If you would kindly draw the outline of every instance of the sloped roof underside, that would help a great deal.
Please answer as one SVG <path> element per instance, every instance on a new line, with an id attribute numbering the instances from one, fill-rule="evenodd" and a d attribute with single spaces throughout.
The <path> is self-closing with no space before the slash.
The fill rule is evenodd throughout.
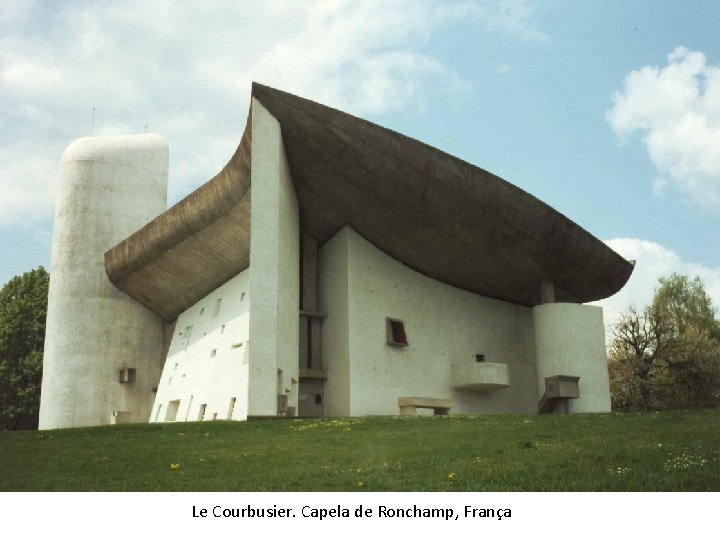
<path id="1" fill-rule="evenodd" d="M 317 237 L 321 245 L 347 224 L 393 258 L 430 277 L 485 296 L 529 306 L 540 304 L 541 280 L 554 282 L 556 301 L 585 302 L 603 299 L 615 293 L 626 283 L 633 269 L 631 264 L 572 221 L 529 194 L 489 172 L 408 137 L 328 107 L 255 83 L 251 94 L 279 121 L 299 206 L 303 232 Z M 250 181 L 250 121 L 236 153 L 223 170 L 208 183 L 105 254 L 108 276 L 118 287 L 169 321 L 249 265 Z"/>

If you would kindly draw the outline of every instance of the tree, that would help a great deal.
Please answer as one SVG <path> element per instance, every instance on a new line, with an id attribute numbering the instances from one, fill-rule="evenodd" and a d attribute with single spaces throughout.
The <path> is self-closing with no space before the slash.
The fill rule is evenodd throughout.
<path id="1" fill-rule="evenodd" d="M 36 429 L 38 421 L 42 364 L 45 330 L 49 276 L 43 266 L 13 278 L 0 291 L 0 429 Z"/>
<path id="2" fill-rule="evenodd" d="M 613 329 L 614 338 L 610 348 L 609 365 L 613 408 L 630 410 L 647 409 L 715 407 L 720 405 L 720 322 L 716 319 L 714 307 L 699 277 L 689 280 L 686 276 L 674 275 L 660 279 L 652 304 L 639 311 L 631 305 Z"/>

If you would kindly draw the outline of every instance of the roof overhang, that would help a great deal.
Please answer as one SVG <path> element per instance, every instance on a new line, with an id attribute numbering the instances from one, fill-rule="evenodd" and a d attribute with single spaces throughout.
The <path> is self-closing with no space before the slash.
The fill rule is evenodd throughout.
<path id="1" fill-rule="evenodd" d="M 291 175 L 298 199 L 303 233 L 317 237 L 321 245 L 347 224 L 393 258 L 430 277 L 485 296 L 528 306 L 539 304 L 543 279 L 554 283 L 556 300 L 583 303 L 608 297 L 618 291 L 628 280 L 634 266 L 599 240 L 538 199 L 493 174 L 408 137 L 331 108 L 255 83 L 251 93 L 280 123 Z M 225 168 L 213 179 L 106 253 L 106 269 L 112 283 L 169 321 L 249 265 L 250 225 L 250 147 L 251 129 L 250 117 L 237 151 Z"/>

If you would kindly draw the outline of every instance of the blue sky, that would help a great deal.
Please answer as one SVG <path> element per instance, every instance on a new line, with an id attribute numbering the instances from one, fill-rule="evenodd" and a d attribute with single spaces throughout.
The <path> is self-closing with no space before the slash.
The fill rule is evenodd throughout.
<path id="1" fill-rule="evenodd" d="M 638 263 L 627 289 L 603 303 L 609 321 L 630 303 L 649 302 L 657 278 L 674 271 L 702 277 L 717 306 L 720 300 L 720 3 L 713 1 L 478 1 L 292 2 L 288 1 L 175 3 L 170 1 L 86 2 L 20 2 L 5 0 L 0 5 L 0 283 L 41 264 L 49 268 L 54 186 L 57 180 L 57 163 L 66 145 L 79 136 L 156 131 L 170 144 L 170 203 L 174 202 L 213 176 L 233 153 L 244 126 L 252 79 L 347 111 L 420 140 L 498 174 L 552 205 L 628 258 Z"/>

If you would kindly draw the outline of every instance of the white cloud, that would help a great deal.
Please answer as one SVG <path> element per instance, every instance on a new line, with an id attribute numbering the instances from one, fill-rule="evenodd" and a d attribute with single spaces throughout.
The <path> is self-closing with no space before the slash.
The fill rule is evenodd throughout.
<path id="1" fill-rule="evenodd" d="M 720 268 L 713 268 L 684 261 L 673 251 L 654 242 L 632 238 L 617 238 L 604 242 L 624 258 L 636 261 L 635 268 L 627 284 L 621 291 L 609 298 L 595 303 L 603 307 L 605 322 L 608 327 L 618 320 L 621 313 L 626 311 L 629 305 L 633 304 L 639 308 L 649 305 L 652 301 L 659 278 L 675 273 L 693 278 L 698 275 L 703 281 L 706 289 L 716 308 L 720 308 Z"/>
<path id="2" fill-rule="evenodd" d="M 56 160 L 40 155 L 33 155 L 37 150 L 33 144 L 29 146 L 21 142 L 11 144 L 0 148 L 0 228 L 15 223 L 21 223 L 36 220 L 47 215 L 52 211 L 54 199 L 54 192 L 57 164 Z M 56 151 L 61 152 L 61 148 L 57 146 Z"/>
<path id="3" fill-rule="evenodd" d="M 15 24 L 24 20 L 29 15 L 35 3 L 31 0 L 4 0 L 0 5 L 0 24 L 11 23 Z"/>
<path id="4" fill-rule="evenodd" d="M 532 22 L 534 15 L 533 9 L 530 3 L 522 1 L 518 2 L 514 2 L 510 1 L 506 2 L 499 1 L 490 4 L 491 9 L 497 10 L 486 14 L 488 17 L 490 26 L 521 38 L 527 40 L 544 42 L 549 40 L 549 36 L 533 27 Z M 475 6 L 476 9 L 482 10 L 484 6 Z"/>
<path id="5" fill-rule="evenodd" d="M 34 217 L 49 217 L 52 213 L 51 195 L 57 161 L 66 145 L 77 136 L 141 132 L 145 127 L 166 137 L 170 145 L 170 196 L 175 200 L 214 175 L 231 156 L 245 125 L 251 80 L 259 81 L 360 115 L 379 114 L 410 107 L 421 107 L 433 92 L 455 92 L 466 87 L 460 76 L 422 50 L 433 34 L 454 24 L 472 23 L 481 31 L 496 31 L 522 40 L 543 40 L 547 37 L 532 26 L 533 11 L 527 1 L 490 0 L 446 2 L 429 0 L 353 1 L 320 0 L 312 2 L 283 0 L 182 2 L 167 0 L 130 0 L 123 2 L 27 2 L 4 0 L 0 9 L 0 133 L 0 226 Z"/>
<path id="6" fill-rule="evenodd" d="M 704 54 L 679 47 L 668 56 L 668 63 L 666 67 L 646 66 L 627 75 L 623 91 L 615 93 L 612 107 L 605 116 L 617 135 L 623 138 L 635 132 L 641 132 L 650 158 L 660 175 L 653 183 L 657 194 L 671 186 L 698 206 L 720 212 L 720 110 L 720 66 L 708 64 Z"/>

